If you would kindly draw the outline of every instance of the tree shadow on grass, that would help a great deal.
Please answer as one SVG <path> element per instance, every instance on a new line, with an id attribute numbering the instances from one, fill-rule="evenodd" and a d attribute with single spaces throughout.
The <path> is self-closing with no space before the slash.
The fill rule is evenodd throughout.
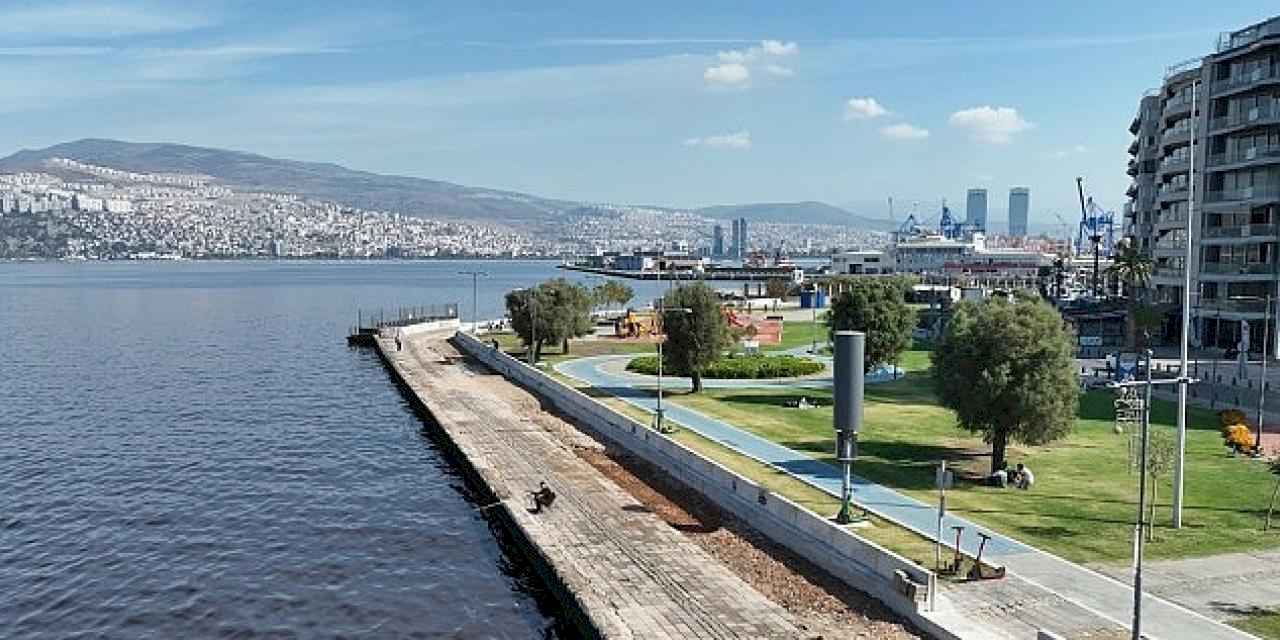
<path id="1" fill-rule="evenodd" d="M 936 462 L 940 460 L 963 463 L 988 457 L 988 453 L 980 453 L 966 448 L 893 441 L 866 441 L 858 443 L 858 455 L 853 465 L 853 474 L 894 489 L 933 489 L 936 482 L 935 476 Z M 839 469 L 834 460 L 834 438 L 827 439 L 778 442 L 781 446 L 815 455 L 827 473 Z"/>

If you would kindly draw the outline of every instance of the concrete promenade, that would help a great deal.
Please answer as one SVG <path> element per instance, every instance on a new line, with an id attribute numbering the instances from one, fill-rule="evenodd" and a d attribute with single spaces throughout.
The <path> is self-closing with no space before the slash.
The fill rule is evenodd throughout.
<path id="1" fill-rule="evenodd" d="M 943 535 L 951 534 L 951 526 L 966 526 L 966 542 L 962 545 L 967 553 L 977 553 L 977 531 L 993 536 L 983 555 L 1005 565 L 1013 577 L 1045 591 L 1099 619 L 1127 628 L 1132 616 L 1133 591 L 1128 585 L 959 517 L 948 514 Z M 770 465 L 838 498 L 841 482 L 839 470 L 800 451 L 790 449 L 693 410 L 667 403 L 665 407 L 667 417 L 688 429 L 744 455 Z M 1150 638 L 1166 640 L 1236 640 L 1254 637 L 1186 608 L 1148 594 L 1143 599 L 1143 631 Z M 933 540 L 937 526 L 936 505 L 928 504 L 863 478 L 854 477 L 854 502 L 872 512 Z M 657 404 L 647 385 L 638 384 L 634 376 L 617 376 L 607 363 L 632 356 L 604 356 L 567 361 L 556 366 L 559 372 L 603 390 L 639 408 L 652 412 Z"/>
<path id="2" fill-rule="evenodd" d="M 796 626 L 790 616 L 576 455 L 544 422 L 557 419 L 542 411 L 537 402 L 516 386 L 459 356 L 440 334 L 411 337 L 398 352 L 394 340 L 380 338 L 376 344 L 389 366 L 417 402 L 431 414 L 472 475 L 496 501 L 486 509 L 507 519 L 514 533 L 530 549 L 536 565 L 589 636 L 624 639 L 771 639 L 810 637 Z M 559 494 L 552 508 L 533 514 L 528 493 L 544 481 Z"/>

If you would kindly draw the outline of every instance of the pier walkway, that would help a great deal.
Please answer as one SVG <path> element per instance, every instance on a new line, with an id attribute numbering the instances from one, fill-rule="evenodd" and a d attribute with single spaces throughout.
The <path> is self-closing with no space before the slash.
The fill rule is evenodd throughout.
<path id="1" fill-rule="evenodd" d="M 810 637 L 796 626 L 788 614 L 577 456 L 545 423 L 556 418 L 542 412 L 536 400 L 514 385 L 460 356 L 440 333 L 410 337 L 399 352 L 393 339 L 379 338 L 376 345 L 395 374 L 434 419 L 469 468 L 497 502 L 485 508 L 508 519 L 516 535 L 531 549 L 536 564 L 592 635 L 613 639 L 771 639 Z M 533 514 L 529 495 L 543 480 L 558 493 L 552 508 Z"/>

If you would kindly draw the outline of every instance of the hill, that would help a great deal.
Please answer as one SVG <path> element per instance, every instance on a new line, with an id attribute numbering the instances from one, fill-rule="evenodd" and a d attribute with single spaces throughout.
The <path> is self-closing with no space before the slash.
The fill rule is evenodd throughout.
<path id="1" fill-rule="evenodd" d="M 50 171 L 43 161 L 59 157 L 129 171 L 162 173 L 173 172 L 205 174 L 230 187 L 250 190 L 291 193 L 337 202 L 359 208 L 389 210 L 416 216 L 451 219 L 465 219 L 523 226 L 548 221 L 575 204 L 515 192 L 469 187 L 441 181 L 352 170 L 336 164 L 277 159 L 251 153 L 166 143 L 134 143 L 103 139 L 85 139 L 36 150 L 23 150 L 0 160 L 0 172 L 29 171 Z"/>
<path id="2" fill-rule="evenodd" d="M 813 201 L 801 202 L 761 203 L 711 206 L 698 209 L 694 212 L 715 219 L 725 219 L 744 218 L 749 222 L 766 222 L 800 224 L 821 224 L 851 226 L 871 231 L 881 231 L 888 230 L 890 226 L 889 221 L 861 216 L 847 210 L 824 203 Z"/>

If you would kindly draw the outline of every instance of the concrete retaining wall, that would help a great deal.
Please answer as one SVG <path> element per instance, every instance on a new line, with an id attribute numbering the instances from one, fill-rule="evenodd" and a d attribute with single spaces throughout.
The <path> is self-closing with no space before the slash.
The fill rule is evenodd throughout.
<path id="1" fill-rule="evenodd" d="M 423 322 L 412 324 L 401 327 L 383 327 L 379 329 L 379 337 L 392 338 L 398 333 L 405 338 L 423 333 L 450 330 L 457 331 L 460 327 L 460 320 L 456 318 Z"/>
<path id="2" fill-rule="evenodd" d="M 566 415 L 590 427 L 633 454 L 657 466 L 778 543 L 782 544 L 850 585 L 874 597 L 927 632 L 942 637 L 953 637 L 923 614 L 931 609 L 937 576 L 904 557 L 860 537 L 825 518 L 771 491 L 578 391 L 468 335 L 460 333 L 454 339 L 458 347 L 502 375 L 541 396 Z"/>

